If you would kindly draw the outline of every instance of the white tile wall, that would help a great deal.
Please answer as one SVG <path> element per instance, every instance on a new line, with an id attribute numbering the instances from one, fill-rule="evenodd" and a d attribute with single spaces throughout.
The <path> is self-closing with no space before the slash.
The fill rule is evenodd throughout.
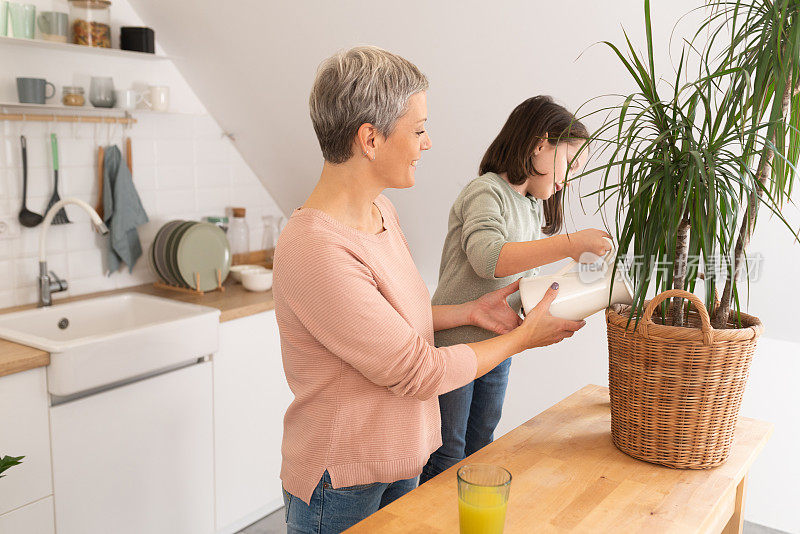
<path id="1" fill-rule="evenodd" d="M 204 216 L 224 214 L 231 205 L 246 207 L 251 234 L 251 250 L 261 249 L 261 216 L 281 214 L 279 208 L 210 116 L 190 114 L 159 114 L 143 112 L 137 115 L 139 123 L 128 131 L 85 124 L 0 123 L 0 217 L 10 217 L 13 227 L 0 237 L 0 308 L 36 302 L 36 286 L 39 227 L 31 229 L 21 227 L 16 221 L 21 199 L 21 165 L 19 135 L 24 134 L 27 138 L 29 171 L 28 208 L 43 214 L 52 190 L 53 176 L 49 145 L 49 132 L 58 134 L 61 169 L 59 175 L 61 197 L 74 196 L 95 205 L 98 193 L 95 163 L 97 147 L 110 139 L 122 148 L 121 135 L 131 136 L 133 149 L 134 182 L 150 219 L 149 223 L 139 228 L 141 243 L 146 251 L 159 227 L 173 218 L 199 219 Z M 73 205 L 66 208 L 73 224 L 52 226 L 47 235 L 47 258 L 50 269 L 69 281 L 69 291 L 58 294 L 55 298 L 147 283 L 155 280 L 143 255 L 135 265 L 132 274 L 125 267 L 108 277 L 104 272 L 106 239 L 93 232 L 87 216 Z M 9 233 L 18 236 L 3 239 Z"/>

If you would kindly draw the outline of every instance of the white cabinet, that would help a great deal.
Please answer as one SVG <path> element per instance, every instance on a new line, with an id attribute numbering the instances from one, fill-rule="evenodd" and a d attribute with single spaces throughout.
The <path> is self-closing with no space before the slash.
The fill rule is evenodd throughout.
<path id="1" fill-rule="evenodd" d="M 213 357 L 215 433 L 216 504 L 216 524 L 218 532 L 233 532 L 283 505 L 279 477 L 281 457 L 280 453 L 284 412 L 293 398 L 286 383 L 282 366 L 279 335 L 274 310 L 231 321 L 221 323 L 219 350 Z"/>
<path id="2" fill-rule="evenodd" d="M 36 502 L 27 505 L 10 512 L 0 515 L 0 534 L 54 534 L 54 524 L 53 497 L 49 496 Z"/>
<path id="3" fill-rule="evenodd" d="M 50 411 L 52 428 L 53 474 L 57 534 L 89 534 L 113 532 L 117 534 L 200 534 L 214 532 L 212 385 L 211 366 L 209 362 L 190 366 L 53 407 Z"/>
<path id="4" fill-rule="evenodd" d="M 4 472 L 5 476 L 0 481 L 0 514 L 10 511 L 48 496 L 52 494 L 50 444 L 45 367 L 41 367 L 5 376 L 0 378 L 0 456 L 25 456 L 22 464 L 12 467 Z"/>

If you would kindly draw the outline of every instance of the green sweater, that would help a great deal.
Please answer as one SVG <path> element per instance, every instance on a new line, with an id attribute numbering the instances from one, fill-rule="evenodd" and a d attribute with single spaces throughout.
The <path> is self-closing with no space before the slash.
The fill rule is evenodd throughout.
<path id="1" fill-rule="evenodd" d="M 505 286 L 523 276 L 538 274 L 539 268 L 502 278 L 495 278 L 494 273 L 501 248 L 505 243 L 536 240 L 540 239 L 543 220 L 543 201 L 530 196 L 522 196 L 497 174 L 489 172 L 473 180 L 462 190 L 450 210 L 447 234 L 442 253 L 438 286 L 431 301 L 435 305 L 459 304 L 476 299 L 485 294 Z M 492 332 L 473 326 L 462 326 L 435 332 L 435 345 L 439 347 L 484 340 L 495 336 Z M 509 297 L 509 303 L 515 311 L 520 309 L 521 303 L 518 292 Z"/>

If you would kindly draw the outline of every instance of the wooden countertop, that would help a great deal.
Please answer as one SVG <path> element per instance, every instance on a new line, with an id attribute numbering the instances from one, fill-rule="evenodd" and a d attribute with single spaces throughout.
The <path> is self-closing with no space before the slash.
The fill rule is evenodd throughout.
<path id="1" fill-rule="evenodd" d="M 50 361 L 50 354 L 42 350 L 11 342 L 4 339 L 0 339 L 0 377 L 11 374 L 43 366 L 49 365 Z"/>
<path id="2" fill-rule="evenodd" d="M 133 292 L 157 296 L 221 309 L 220 323 L 274 309 L 272 291 L 256 293 L 245 290 L 243 286 L 230 279 L 224 285 L 225 291 L 215 291 L 200 295 L 157 288 L 149 284 L 83 295 L 62 299 L 55 298 L 53 306 L 58 306 L 65 303 L 103 296 Z M 38 349 L 0 339 L 0 376 L 6 375 L 48 365 L 51 361 L 48 353 Z M 0 314 L 35 308 L 35 304 L 2 309 Z"/>
<path id="3" fill-rule="evenodd" d="M 504 534 L 545 532 L 720 532 L 733 515 L 738 486 L 772 433 L 772 424 L 741 417 L 737 426 L 731 455 L 725 464 L 709 470 L 678 470 L 639 461 L 621 452 L 613 445 L 610 432 L 610 407 L 607 387 L 588 385 L 428 482 L 347 530 L 348 534 L 371 533 L 453 533 L 459 531 L 456 470 L 465 463 L 489 463 L 503 466 L 513 473 Z"/>

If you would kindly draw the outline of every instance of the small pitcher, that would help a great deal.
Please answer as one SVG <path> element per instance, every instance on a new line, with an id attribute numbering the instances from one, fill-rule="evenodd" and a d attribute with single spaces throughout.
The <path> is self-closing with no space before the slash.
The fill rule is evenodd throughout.
<path id="1" fill-rule="evenodd" d="M 618 268 L 614 280 L 612 280 L 613 260 L 616 256 L 614 247 L 599 264 L 592 265 L 590 269 L 579 272 L 568 272 L 577 262 L 573 261 L 555 274 L 546 276 L 525 277 L 520 282 L 520 294 L 525 314 L 529 313 L 542 299 L 548 287 L 554 282 L 559 282 L 558 294 L 550 307 L 550 313 L 554 316 L 571 320 L 581 320 L 613 304 L 633 304 L 633 284 L 624 269 Z M 609 292 L 611 288 L 611 299 L 609 304 Z"/>
<path id="2" fill-rule="evenodd" d="M 262 249 L 267 250 L 272 250 L 275 248 L 280 233 L 287 221 L 285 217 L 278 215 L 268 215 L 262 217 L 263 225 Z"/>

